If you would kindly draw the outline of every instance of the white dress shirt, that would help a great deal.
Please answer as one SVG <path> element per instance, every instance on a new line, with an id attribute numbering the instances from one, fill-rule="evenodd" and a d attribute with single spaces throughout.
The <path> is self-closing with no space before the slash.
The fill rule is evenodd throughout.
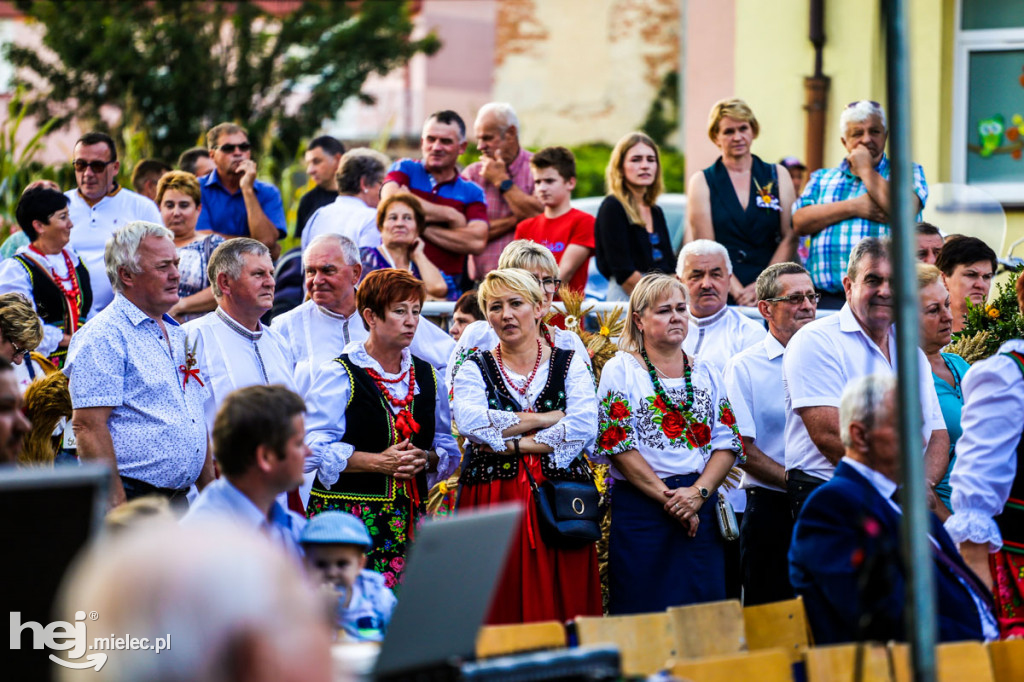
<path id="1" fill-rule="evenodd" d="M 887 340 L 892 362 L 887 361 L 882 351 L 864 331 L 847 303 L 837 314 L 815 320 L 797 331 L 785 349 L 783 364 L 786 406 L 786 423 L 785 464 L 787 471 L 795 469 L 826 480 L 832 477 L 835 467 L 820 453 L 810 437 L 802 419 L 796 412 L 798 408 L 824 406 L 839 408 L 843 391 L 851 380 L 866 375 L 885 372 L 896 373 L 897 359 L 894 325 L 890 330 Z M 919 368 L 919 393 L 922 409 L 922 425 L 923 451 L 933 431 L 946 430 L 934 385 L 930 367 L 924 352 L 917 348 Z"/>
<path id="2" fill-rule="evenodd" d="M 246 329 L 219 308 L 182 326 L 188 336 L 189 350 L 195 343 L 195 356 L 201 376 L 212 391 L 206 410 L 207 422 L 211 434 L 216 413 L 227 394 L 237 389 L 254 385 L 280 384 L 295 391 L 293 376 L 294 362 L 285 344 L 276 333 L 260 324 L 258 330 L 254 332 Z"/>
<path id="3" fill-rule="evenodd" d="M 761 342 L 750 347 L 733 357 L 726 366 L 725 377 L 726 390 L 736 418 L 738 427 L 741 435 L 753 439 L 756 446 L 772 460 L 780 465 L 785 466 L 785 436 L 786 414 L 784 401 L 777 399 L 784 394 L 782 367 L 785 347 L 769 332 Z M 786 492 L 783 488 L 760 481 L 748 472 L 744 472 L 741 488 L 762 487 L 777 491 Z"/>
<path id="4" fill-rule="evenodd" d="M 93 206 L 89 206 L 77 189 L 64 192 L 69 199 L 69 216 L 74 226 L 71 231 L 69 245 L 83 260 L 89 272 L 93 297 L 90 318 L 105 308 L 113 299 L 114 294 L 105 270 L 104 253 L 106 242 L 115 231 L 131 221 L 144 221 L 164 225 L 157 204 L 148 198 L 122 187 L 117 189 L 114 193 L 106 196 Z"/>
<path id="5" fill-rule="evenodd" d="M 1017 448 L 1024 426 L 1024 378 L 1018 365 L 1010 358 L 1001 354 L 1012 351 L 1024 354 L 1024 339 L 1009 340 L 999 348 L 998 354 L 974 364 L 964 377 L 962 384 L 964 403 L 961 419 L 963 434 L 956 444 L 956 459 L 950 479 L 953 514 L 944 525 L 955 542 L 988 543 L 993 553 L 1002 547 L 1001 533 L 993 518 L 1002 513 L 1017 472 Z"/>
<path id="6" fill-rule="evenodd" d="M 306 397 L 318 371 L 323 364 L 340 356 L 349 343 L 365 341 L 369 333 L 357 311 L 347 317 L 330 311 L 309 300 L 296 308 L 275 318 L 272 323 L 272 329 L 279 334 L 295 361 L 294 380 L 299 394 Z M 443 377 L 451 353 L 455 343 L 448 334 L 427 319 L 421 317 L 410 348 L 413 355 L 431 364 Z"/>
<path id="7" fill-rule="evenodd" d="M 302 233 L 301 245 L 303 253 L 313 239 L 322 234 L 339 234 L 349 239 L 358 247 L 376 248 L 382 243 L 376 220 L 377 212 L 359 198 L 340 194 L 335 201 L 319 208 L 310 216 Z"/>

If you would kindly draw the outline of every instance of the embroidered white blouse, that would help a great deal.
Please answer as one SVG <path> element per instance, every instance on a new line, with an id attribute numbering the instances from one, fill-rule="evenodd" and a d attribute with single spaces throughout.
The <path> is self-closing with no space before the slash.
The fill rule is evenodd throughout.
<path id="1" fill-rule="evenodd" d="M 341 442 L 347 428 L 346 411 L 352 396 L 352 388 L 348 374 L 341 363 L 331 360 L 321 366 L 307 395 L 306 442 L 312 452 L 305 460 L 305 472 L 317 471 L 322 482 L 329 487 L 337 482 L 340 473 L 345 469 L 355 449 L 352 445 Z M 428 473 L 428 485 L 433 486 L 435 482 L 449 477 L 459 465 L 461 457 L 457 443 L 451 433 L 451 418 L 443 379 L 434 370 L 434 378 L 436 386 L 434 436 L 432 447 L 439 459 L 436 472 Z M 380 363 L 367 353 L 363 341 L 349 343 L 344 349 L 352 363 L 360 367 L 373 369 L 386 379 L 395 379 L 409 370 L 412 356 L 408 348 L 403 350 L 399 374 L 386 373 Z M 394 395 L 403 396 L 407 394 L 409 382 L 407 373 L 403 379 L 387 385 Z M 420 395 L 422 384 L 417 378 L 414 394 Z M 391 406 L 394 414 L 399 410 Z"/>
<path id="2" fill-rule="evenodd" d="M 565 381 L 566 405 L 566 416 L 553 426 L 539 431 L 534 435 L 536 442 L 553 447 L 553 460 L 557 468 L 566 468 L 582 452 L 593 444 L 597 429 L 597 405 L 593 381 L 587 364 L 577 351 L 571 359 Z M 454 420 L 461 434 L 471 441 L 487 445 L 498 452 L 506 449 L 505 441 L 514 439 L 502 437 L 502 431 L 521 422 L 515 413 L 489 408 L 484 380 L 477 363 L 467 359 L 455 377 L 452 406 Z M 527 390 L 526 398 L 531 406 L 546 386 L 551 362 L 541 364 Z M 527 377 L 506 369 L 512 380 L 522 386 Z M 513 390 L 509 390 L 515 399 L 520 395 Z M 519 404 L 524 412 L 526 405 Z"/>

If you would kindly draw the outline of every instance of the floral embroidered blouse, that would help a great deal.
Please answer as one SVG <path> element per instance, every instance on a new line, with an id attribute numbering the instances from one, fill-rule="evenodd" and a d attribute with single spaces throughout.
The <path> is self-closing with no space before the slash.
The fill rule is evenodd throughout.
<path id="1" fill-rule="evenodd" d="M 620 351 L 603 367 L 599 388 L 599 433 L 594 456 L 601 461 L 630 450 L 637 450 L 660 478 L 702 472 L 715 450 L 728 450 L 734 452 L 740 464 L 745 461 L 740 437 L 721 373 L 712 365 L 693 357 L 691 381 L 694 395 L 693 405 L 688 415 L 671 409 L 655 392 L 648 370 L 631 354 Z M 684 378 L 672 379 L 660 378 L 661 384 L 675 405 L 683 405 L 687 399 Z M 611 475 L 620 480 L 625 477 L 613 465 Z"/>

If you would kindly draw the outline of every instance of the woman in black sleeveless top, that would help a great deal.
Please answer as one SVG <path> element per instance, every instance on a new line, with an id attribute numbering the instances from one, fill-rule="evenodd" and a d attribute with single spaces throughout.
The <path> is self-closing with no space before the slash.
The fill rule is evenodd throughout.
<path id="1" fill-rule="evenodd" d="M 43 324 L 43 339 L 36 349 L 61 369 L 71 337 L 85 321 L 93 300 L 88 271 L 77 255 L 67 247 L 72 226 L 68 210 L 68 198 L 57 190 L 44 187 L 28 189 L 20 198 L 16 211 L 18 221 L 31 243 L 19 249 L 13 257 L 0 264 L 0 293 L 20 293 L 31 301 Z"/>
<path id="2" fill-rule="evenodd" d="M 792 260 L 798 243 L 791 226 L 791 209 L 795 196 L 791 178 L 784 167 L 766 163 L 751 153 L 751 145 L 759 131 L 758 122 L 745 102 L 738 99 L 717 101 L 710 112 L 708 135 L 721 151 L 721 155 L 713 165 L 690 177 L 687 207 L 687 240 L 708 239 L 717 241 L 727 248 L 732 266 L 730 301 L 742 305 L 755 305 L 754 283 L 758 275 L 770 264 Z"/>
<path id="3" fill-rule="evenodd" d="M 452 435 L 446 386 L 429 364 L 410 354 L 408 348 L 415 332 L 425 292 L 422 282 L 404 270 L 384 269 L 370 273 L 357 290 L 357 307 L 370 334 L 364 342 L 354 342 L 339 351 L 339 357 L 323 366 L 307 394 L 307 442 L 313 454 L 307 459 L 307 471 L 317 471 L 306 512 L 311 516 L 328 510 L 355 514 L 365 523 L 375 544 L 367 554 L 369 568 L 383 575 L 386 587 L 393 588 L 400 584 L 408 544 L 414 537 L 416 525 L 423 514 L 430 484 L 448 477 L 459 466 L 460 452 Z"/>

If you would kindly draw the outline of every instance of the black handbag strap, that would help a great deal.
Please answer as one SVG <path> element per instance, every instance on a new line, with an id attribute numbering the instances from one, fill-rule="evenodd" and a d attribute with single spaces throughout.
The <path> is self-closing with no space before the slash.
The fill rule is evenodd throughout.
<path id="1" fill-rule="evenodd" d="M 538 485 L 528 465 L 524 460 L 524 456 L 520 449 L 519 438 L 513 438 L 513 446 L 517 458 L 521 461 L 521 466 L 525 471 L 530 482 L 531 488 L 535 493 L 539 490 Z"/>

